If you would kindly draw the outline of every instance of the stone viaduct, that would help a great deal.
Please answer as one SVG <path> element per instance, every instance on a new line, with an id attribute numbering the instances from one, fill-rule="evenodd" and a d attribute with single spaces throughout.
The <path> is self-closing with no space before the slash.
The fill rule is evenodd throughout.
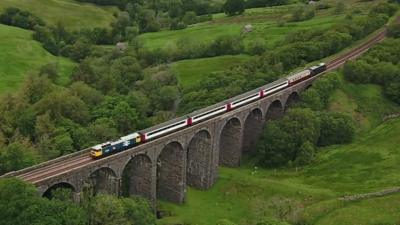
<path id="1" fill-rule="evenodd" d="M 99 192 L 129 196 L 136 195 L 145 197 L 152 201 L 159 199 L 180 203 L 184 202 L 187 185 L 204 191 L 212 186 L 218 180 L 218 166 L 239 167 L 243 153 L 253 151 L 256 142 L 263 128 L 268 121 L 280 117 L 290 105 L 298 99 L 298 93 L 309 87 L 317 77 L 313 78 L 247 105 L 214 118 L 133 148 L 98 160 L 94 160 L 84 164 L 78 168 L 67 170 L 60 175 L 48 177 L 35 184 L 42 195 L 47 195 L 57 187 L 68 187 L 73 190 L 75 198 L 79 200 L 82 192 L 89 187 L 95 193 Z"/>

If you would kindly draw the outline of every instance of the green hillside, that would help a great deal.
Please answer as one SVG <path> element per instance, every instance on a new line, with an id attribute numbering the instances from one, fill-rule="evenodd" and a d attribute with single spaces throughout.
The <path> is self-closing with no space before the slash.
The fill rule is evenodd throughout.
<path id="1" fill-rule="evenodd" d="M 235 66 L 244 62 L 251 57 L 250 56 L 244 55 L 232 55 L 234 56 L 226 55 L 228 56 L 223 56 L 208 58 L 184 60 L 173 63 L 170 65 L 172 70 L 177 76 L 179 84 L 184 88 L 189 87 L 195 83 L 203 77 L 208 75 L 213 72 L 223 71 L 230 67 Z"/>
<path id="2" fill-rule="evenodd" d="M 36 0 L 32 1 L 26 0 L 0 0 L 0 11 L 1 11 L 9 7 L 16 7 L 30 12 L 45 20 L 46 23 L 53 24 L 60 22 L 70 29 L 88 28 L 99 27 L 109 27 L 110 22 L 114 20 L 113 13 L 119 10 L 114 7 L 101 7 L 90 4 L 85 4 L 70 0 Z"/>
<path id="3" fill-rule="evenodd" d="M 31 39 L 32 32 L 18 28 L 2 25 L 0 23 L 0 93 L 7 91 L 14 90 L 23 80 L 28 73 L 36 70 L 42 65 L 53 62 L 58 62 L 61 73 L 61 82 L 66 82 L 75 64 L 71 61 L 62 57 L 55 57 L 42 48 L 40 43 L 39 43 Z"/>
<path id="4" fill-rule="evenodd" d="M 187 39 L 193 42 L 209 43 L 222 35 L 240 35 L 244 25 L 245 25 L 252 21 L 253 31 L 244 35 L 244 42 L 246 46 L 251 42 L 259 38 L 264 40 L 268 46 L 272 46 L 277 41 L 284 37 L 285 34 L 298 30 L 307 28 L 308 29 L 327 27 L 344 17 L 340 16 L 326 16 L 316 17 L 310 20 L 301 22 L 294 22 L 288 23 L 284 26 L 278 25 L 275 19 L 271 20 L 266 19 L 265 21 L 254 19 L 265 13 L 261 10 L 271 11 L 267 8 L 265 9 L 250 9 L 245 12 L 242 20 L 237 21 L 230 17 L 226 22 L 224 18 L 218 19 L 218 18 L 210 22 L 202 23 L 194 25 L 182 30 L 172 31 L 174 30 L 168 30 L 151 33 L 146 33 L 139 36 L 139 40 L 145 47 L 150 49 L 165 48 L 171 48 L 175 47 L 177 43 L 183 39 Z M 280 11 L 276 11 L 275 16 L 279 15 Z"/>
<path id="5" fill-rule="evenodd" d="M 399 194 L 380 198 L 376 198 L 355 202 L 347 203 L 337 200 L 338 197 L 345 195 L 378 191 L 400 185 L 399 165 L 400 157 L 400 138 L 400 119 L 393 119 L 382 123 L 382 118 L 386 115 L 400 111 L 399 107 L 388 101 L 383 97 L 381 89 L 374 85 L 355 85 L 342 80 L 340 87 L 333 96 L 330 103 L 331 111 L 347 112 L 356 119 L 359 132 L 356 139 L 352 144 L 322 148 L 312 164 L 301 169 L 262 169 L 255 167 L 253 158 L 247 159 L 241 167 L 236 169 L 220 168 L 219 173 L 219 178 L 215 186 L 205 192 L 193 189 L 189 189 L 186 203 L 181 206 L 165 202 L 161 203 L 161 208 L 173 215 L 160 220 L 160 224 L 186 223 L 193 224 L 214 224 L 218 219 L 226 218 L 238 224 L 252 224 L 260 218 L 265 216 L 272 217 L 280 217 L 293 223 L 300 222 L 323 225 L 338 224 L 344 225 L 363 224 L 395 224 L 398 220 L 398 213 L 400 208 L 398 204 Z M 287 211 L 286 216 L 281 215 L 282 211 Z"/>

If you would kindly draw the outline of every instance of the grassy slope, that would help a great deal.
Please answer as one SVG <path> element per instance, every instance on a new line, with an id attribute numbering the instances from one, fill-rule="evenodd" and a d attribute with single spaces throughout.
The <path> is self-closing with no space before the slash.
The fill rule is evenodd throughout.
<path id="1" fill-rule="evenodd" d="M 118 10 L 114 7 L 101 7 L 90 4 L 85 4 L 70 0 L 0 0 L 0 11 L 2 11 L 8 7 L 17 7 L 21 9 L 29 11 L 43 19 L 49 24 L 54 24 L 58 22 L 62 22 L 69 29 L 101 27 L 109 27 L 110 22 L 114 20 L 113 13 Z"/>
<path id="2" fill-rule="evenodd" d="M 379 125 L 383 116 L 391 112 L 399 112 L 400 108 L 383 98 L 380 88 L 372 85 L 355 85 L 342 81 L 341 87 L 331 99 L 331 109 L 337 111 L 345 111 L 357 118 L 364 118 L 357 123 L 360 131 L 354 143 L 349 145 L 337 146 L 322 149 L 314 163 L 297 172 L 289 169 L 283 170 L 254 169 L 254 164 L 248 161 L 241 168 L 235 169 L 221 168 L 219 179 L 214 187 L 205 192 L 189 189 L 186 204 L 182 206 L 166 203 L 161 204 L 162 208 L 172 212 L 173 216 L 159 220 L 160 224 L 170 224 L 177 222 L 192 224 L 214 224 L 219 218 L 227 218 L 239 224 L 252 224 L 255 220 L 264 216 L 277 216 L 282 209 L 287 209 L 290 205 L 292 209 L 289 217 L 298 221 L 302 220 L 310 224 L 328 225 L 333 224 L 376 224 L 380 223 L 395 224 L 398 220 L 398 213 L 400 209 L 398 202 L 400 195 L 377 198 L 351 203 L 339 202 L 336 198 L 343 195 L 374 191 L 400 185 L 400 149 L 396 146 L 400 146 L 400 119 L 393 119 Z"/>
<path id="3" fill-rule="evenodd" d="M 250 23 L 253 25 L 253 31 L 244 35 L 244 43 L 246 45 L 258 38 L 264 39 L 268 46 L 272 46 L 277 41 L 281 39 L 286 33 L 306 28 L 310 29 L 318 27 L 328 27 L 336 21 L 343 17 L 339 16 L 332 16 L 316 17 L 308 21 L 287 23 L 285 26 L 278 26 L 275 20 L 266 18 L 263 20 L 257 19 L 265 14 L 264 10 L 268 12 L 273 11 L 275 16 L 280 15 L 280 10 L 273 10 L 269 8 L 263 9 L 250 9 L 242 16 L 235 17 L 216 19 L 214 21 L 193 25 L 185 29 L 176 31 L 168 30 L 152 33 L 146 33 L 139 36 L 139 41 L 141 41 L 145 47 L 152 49 L 163 48 L 173 48 L 182 39 L 189 39 L 194 42 L 208 43 L 222 35 L 239 35 L 244 25 Z"/>
<path id="4" fill-rule="evenodd" d="M 210 58 L 194 59 L 188 60 L 184 60 L 170 64 L 172 70 L 177 76 L 179 84 L 184 88 L 190 87 L 193 83 L 197 82 L 200 77 L 206 76 L 213 72 L 223 71 L 232 66 L 245 62 L 250 56 L 244 55 L 237 55 L 231 56 L 222 56 Z"/>
<path id="5" fill-rule="evenodd" d="M 52 62 L 58 62 L 60 67 L 61 73 L 60 82 L 66 82 L 70 73 L 71 73 L 72 69 L 75 64 L 69 60 L 61 57 L 55 57 L 42 48 L 41 44 L 31 39 L 31 31 L 29 31 L 18 28 L 2 25 L 0 23 L 0 93 L 13 90 L 19 85 L 26 75 L 29 72 L 37 70 L 42 65 Z"/>

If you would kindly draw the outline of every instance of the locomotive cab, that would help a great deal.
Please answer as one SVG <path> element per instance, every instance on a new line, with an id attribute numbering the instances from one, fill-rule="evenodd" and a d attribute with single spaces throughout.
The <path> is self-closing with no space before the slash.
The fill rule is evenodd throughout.
<path id="1" fill-rule="evenodd" d="M 98 158 L 102 156 L 102 149 L 101 145 L 97 145 L 93 147 L 92 147 L 90 151 L 90 156 L 91 154 L 92 158 Z"/>
<path id="2" fill-rule="evenodd" d="M 111 142 L 105 142 L 107 143 L 99 144 L 97 145 L 92 147 L 90 151 L 90 153 L 91 157 L 95 159 L 103 156 L 103 148 L 107 147 L 111 145 Z"/>

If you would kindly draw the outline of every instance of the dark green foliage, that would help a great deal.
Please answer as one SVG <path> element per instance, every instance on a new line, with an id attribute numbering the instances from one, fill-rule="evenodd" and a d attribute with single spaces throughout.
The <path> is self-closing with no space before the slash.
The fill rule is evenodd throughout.
<path id="1" fill-rule="evenodd" d="M 288 4 L 289 1 L 287 0 L 248 0 L 245 2 L 246 8 L 254 8 L 263 7 L 272 6 Z"/>
<path id="2" fill-rule="evenodd" d="M 391 25 L 388 28 L 388 35 L 391 37 L 396 38 L 400 38 L 400 24 L 396 23 Z"/>
<path id="3" fill-rule="evenodd" d="M 333 92 L 335 90 L 338 88 L 339 82 L 338 74 L 334 73 L 330 73 L 314 82 L 312 87 L 302 93 L 301 92 L 301 97 L 302 101 L 300 105 L 306 107 L 308 107 L 314 110 L 321 110 L 325 109 L 328 105 L 329 101 L 329 98 Z"/>
<path id="4" fill-rule="evenodd" d="M 82 225 L 86 224 L 86 214 L 83 209 L 69 201 L 63 202 L 56 200 L 48 200 L 37 195 L 37 192 L 34 186 L 23 182 L 14 178 L 9 179 L 0 179 L 0 218 L 1 216 L 0 224 L 3 225 L 15 224 L 24 225 L 50 225 L 54 224 L 67 225 Z"/>
<path id="5" fill-rule="evenodd" d="M 93 199 L 91 203 L 91 207 L 93 210 L 91 213 L 90 224 L 97 225 L 112 225 L 116 224 L 127 225 L 155 225 L 156 223 L 155 217 L 151 210 L 150 206 L 146 201 L 139 199 L 135 199 L 127 198 L 119 199 L 116 197 L 109 195 L 98 195 Z"/>
<path id="6" fill-rule="evenodd" d="M 396 5 L 385 2 L 380 2 L 379 4 L 374 7 L 371 11 L 373 13 L 381 14 L 385 14 L 389 16 L 393 16 L 395 12 L 396 12 L 398 7 Z"/>
<path id="7" fill-rule="evenodd" d="M 52 199 L 50 200 L 39 196 L 36 189 L 33 185 L 25 183 L 15 178 L 0 179 L 0 225 L 18 224 L 21 225 L 52 225 L 56 224 L 65 225 L 75 225 L 94 224 L 105 225 L 109 224 L 136 225 L 155 225 L 156 220 L 153 212 L 149 204 L 146 200 L 139 198 L 118 198 L 114 196 L 100 195 L 84 201 L 81 206 L 72 202 L 72 193 L 69 189 L 59 188 L 52 191 Z"/>
<path id="8" fill-rule="evenodd" d="M 289 111 L 282 120 L 270 122 L 267 127 L 259 143 L 258 148 L 259 152 L 261 152 L 263 156 L 262 163 L 266 166 L 270 167 L 286 165 L 288 163 L 293 162 L 297 165 L 302 165 L 312 160 L 313 154 L 313 147 L 317 142 L 320 135 L 320 122 L 316 113 L 308 109 L 302 109 L 298 108 Z"/>
<path id="9" fill-rule="evenodd" d="M 349 81 L 357 83 L 375 83 L 383 86 L 385 95 L 395 102 L 399 103 L 400 94 L 399 89 L 400 79 L 398 75 L 400 71 L 398 58 L 400 57 L 400 46 L 399 48 L 400 41 L 397 39 L 390 39 L 371 49 L 366 56 L 359 60 L 352 62 L 346 63 L 344 70 L 344 75 Z"/>
<path id="10" fill-rule="evenodd" d="M 35 26 L 39 25 L 43 26 L 44 24 L 43 20 L 42 20 L 36 16 L 27 11 L 23 11 L 17 8 L 11 7 L 7 8 L 4 12 L 0 14 L 0 23 L 2 23 L 8 25 L 15 26 L 23 28 L 32 30 Z"/>
<path id="11" fill-rule="evenodd" d="M 357 83 L 370 83 L 372 80 L 372 73 L 371 73 L 373 69 L 372 65 L 362 60 L 357 60 L 359 61 L 352 61 L 345 64 L 344 69 L 344 74 L 347 80 Z"/>
<path id="12" fill-rule="evenodd" d="M 323 113 L 319 116 L 321 121 L 321 127 L 320 136 L 318 142 L 318 146 L 326 146 L 336 144 L 344 144 L 349 143 L 353 140 L 355 133 L 355 126 L 352 117 L 343 114 L 335 113 Z"/>
<path id="13" fill-rule="evenodd" d="M 227 0 L 223 6 L 223 10 L 227 15 L 232 16 L 236 14 L 242 14 L 245 10 L 245 4 L 244 0 Z"/>
<path id="14" fill-rule="evenodd" d="M 22 169 L 26 167 L 31 166 L 39 162 L 39 156 L 35 151 L 33 147 L 27 140 L 19 140 L 6 146 L 0 147 L 0 174 L 11 171 Z"/>

